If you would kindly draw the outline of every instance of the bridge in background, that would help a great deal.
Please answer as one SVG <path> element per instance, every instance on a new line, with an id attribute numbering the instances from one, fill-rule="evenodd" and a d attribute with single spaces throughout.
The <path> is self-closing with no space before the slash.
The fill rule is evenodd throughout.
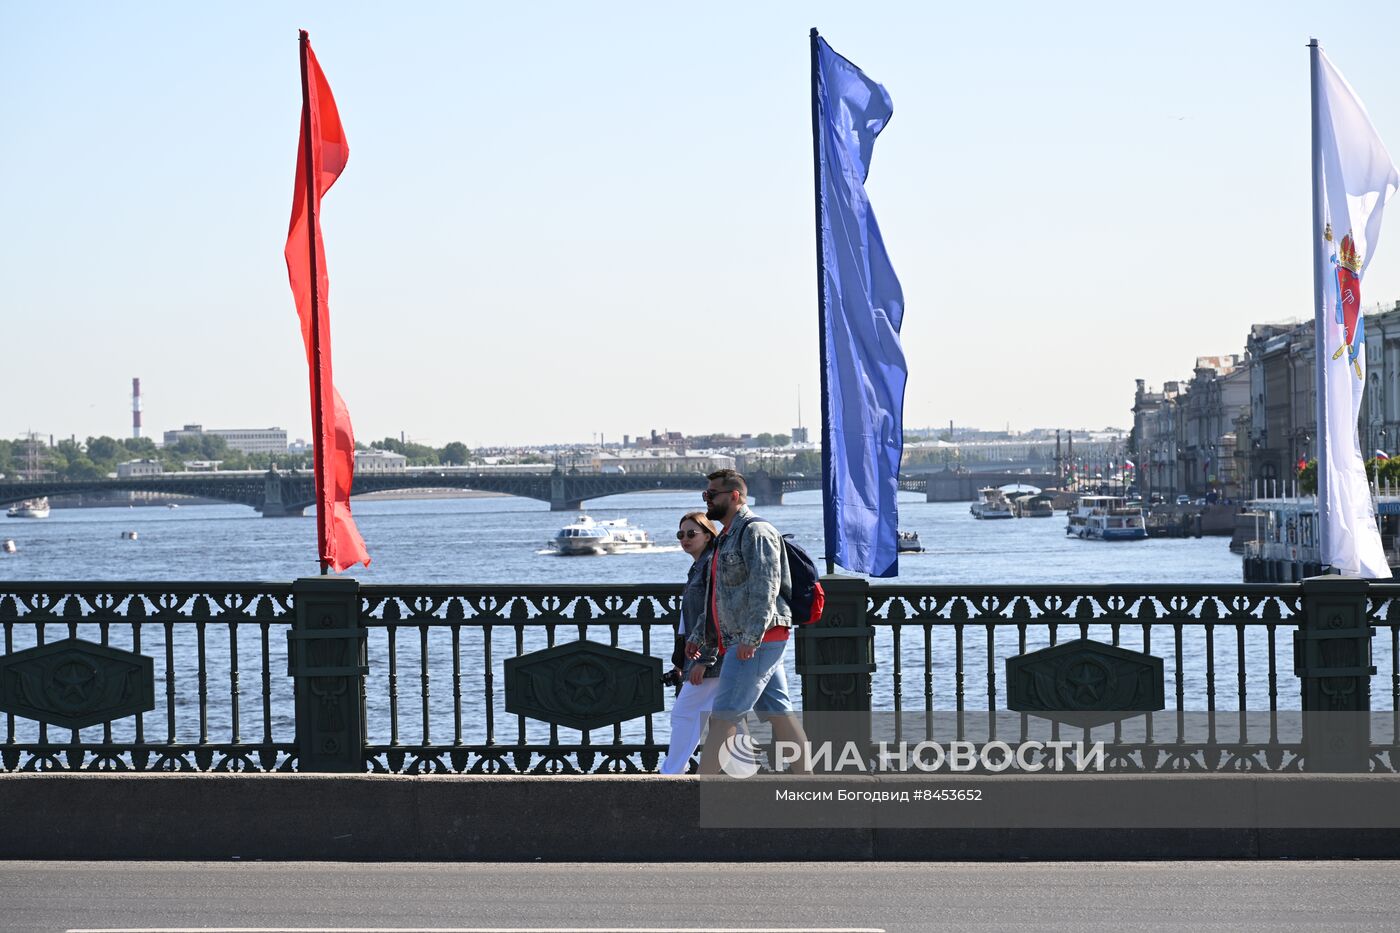
<path id="1" fill-rule="evenodd" d="M 447 468 L 413 468 L 403 473 L 357 473 L 352 494 L 421 489 L 462 489 L 532 498 L 550 503 L 551 511 L 578 511 L 586 501 L 620 494 L 651 491 L 701 491 L 707 483 L 704 473 L 586 473 L 570 471 L 502 471 Z M 246 505 L 268 517 L 297 516 L 314 503 L 314 481 L 311 472 L 270 470 L 170 473 L 148 476 L 77 481 L 60 480 L 0 481 L 0 506 L 34 498 L 126 492 L 196 497 Z M 1005 472 L 980 473 L 942 471 L 901 476 L 900 490 L 925 494 L 927 501 L 973 501 L 980 487 L 1021 482 L 1043 487 L 1054 486 L 1054 475 Z M 821 488 L 821 476 L 754 471 L 746 474 L 752 504 L 759 505 L 781 504 L 786 493 Z"/>
<path id="2" fill-rule="evenodd" d="M 978 489 L 990 486 L 1002 486 L 1015 483 L 1032 485 L 1043 489 L 1055 487 L 1059 484 L 1054 473 L 936 471 L 930 473 L 901 476 L 900 488 L 909 491 L 924 492 L 928 502 L 976 501 Z"/>
<path id="3" fill-rule="evenodd" d="M 553 512 L 581 510 L 585 501 L 614 495 L 647 491 L 701 491 L 707 483 L 704 473 L 584 473 L 559 471 L 517 472 L 450 469 L 414 469 L 403 473 L 358 473 L 354 479 L 353 495 L 396 490 L 431 489 L 463 489 L 531 498 L 549 502 Z M 261 511 L 265 517 L 298 516 L 316 501 L 312 473 L 271 471 L 172 473 L 149 476 L 82 481 L 50 480 L 0 482 L 0 506 L 43 496 L 84 495 L 126 491 L 160 495 L 190 496 L 246 505 Z M 820 477 L 777 475 L 760 471 L 747 475 L 751 500 L 757 504 L 781 503 L 785 492 L 820 488 Z"/>

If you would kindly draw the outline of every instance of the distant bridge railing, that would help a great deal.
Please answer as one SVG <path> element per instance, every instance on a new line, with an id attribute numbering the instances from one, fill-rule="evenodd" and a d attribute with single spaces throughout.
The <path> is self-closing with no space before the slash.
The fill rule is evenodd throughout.
<path id="1" fill-rule="evenodd" d="M 0 770 L 376 771 L 422 773 L 577 773 L 655 771 L 668 739 L 659 676 L 671 653 L 681 587 L 675 585 L 596 586 L 534 585 L 428 586 L 362 585 L 349 578 L 314 578 L 287 583 L 0 583 L 0 709 L 5 719 Z M 1323 760 L 1299 715 L 1319 711 L 1364 713 L 1366 731 L 1327 746 L 1362 770 L 1400 771 L 1400 586 L 1330 578 L 1281 585 L 1081 586 L 873 586 L 857 578 L 828 577 L 828 610 L 819 624 L 798 631 L 795 662 L 804 713 L 837 712 L 872 722 L 870 741 L 1014 741 L 1040 734 L 1048 717 L 1053 736 L 1106 743 L 1110 770 L 1289 771 Z"/>

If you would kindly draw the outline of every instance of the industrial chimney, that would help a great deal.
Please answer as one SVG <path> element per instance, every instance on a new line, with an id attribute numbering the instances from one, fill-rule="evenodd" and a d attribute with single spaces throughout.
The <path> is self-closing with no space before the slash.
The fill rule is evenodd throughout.
<path id="1" fill-rule="evenodd" d="M 139 377 L 132 378 L 132 437 L 140 439 L 142 426 L 141 419 L 141 406 L 140 383 Z"/>

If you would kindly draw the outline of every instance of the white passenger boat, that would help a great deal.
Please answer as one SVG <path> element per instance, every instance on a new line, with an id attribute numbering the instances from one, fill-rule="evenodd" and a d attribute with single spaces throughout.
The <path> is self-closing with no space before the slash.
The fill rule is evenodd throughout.
<path id="1" fill-rule="evenodd" d="M 897 553 L 920 553 L 924 551 L 917 531 L 897 531 Z"/>
<path id="2" fill-rule="evenodd" d="M 607 554 L 611 539 L 609 531 L 587 515 L 582 515 L 574 522 L 563 527 L 555 537 L 553 543 L 560 554 L 569 555 Z"/>
<path id="3" fill-rule="evenodd" d="M 978 500 L 971 505 L 970 512 L 976 519 L 991 519 L 1014 518 L 1015 515 L 1010 502 L 1002 491 L 995 487 L 984 487 L 978 491 Z"/>
<path id="4" fill-rule="evenodd" d="M 1129 505 L 1125 497 L 1107 496 L 1084 496 L 1070 512 L 1065 534 L 1085 539 L 1110 540 L 1140 540 L 1148 537 L 1142 510 L 1139 505 Z"/>
<path id="5" fill-rule="evenodd" d="M 40 519 L 50 517 L 50 507 L 47 497 L 40 498 L 21 501 L 7 510 L 7 516 L 11 518 L 29 518 Z"/>
<path id="6" fill-rule="evenodd" d="M 622 518 L 598 523 L 601 527 L 607 529 L 611 539 L 610 553 L 647 549 L 654 546 L 654 540 L 646 530 L 630 524 L 627 519 Z"/>
<path id="7" fill-rule="evenodd" d="M 562 555 L 583 555 L 606 554 L 645 549 L 654 546 L 654 541 L 646 530 L 630 524 L 626 518 L 599 522 L 586 515 L 581 515 L 577 520 L 561 529 L 552 541 L 556 549 Z"/>

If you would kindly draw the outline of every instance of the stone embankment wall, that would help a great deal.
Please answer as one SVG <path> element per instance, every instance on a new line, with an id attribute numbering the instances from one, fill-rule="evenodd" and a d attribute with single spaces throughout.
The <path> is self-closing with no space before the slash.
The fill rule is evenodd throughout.
<path id="1" fill-rule="evenodd" d="M 1393 804 L 1400 782 L 1396 775 L 1213 774 L 1209 775 L 876 776 L 808 779 L 755 778 L 743 788 L 762 797 L 783 789 L 854 789 L 983 788 L 981 804 L 941 802 L 905 812 L 899 802 L 871 804 L 873 822 L 892 828 L 761 828 L 767 819 L 784 819 L 797 804 L 773 804 L 761 818 L 738 813 L 730 828 L 703 828 L 703 779 L 644 776 L 516 777 L 356 775 L 277 775 L 45 773 L 0 775 L 0 859 L 633 861 L 842 860 L 1081 860 L 1312 858 L 1400 858 L 1400 811 Z M 1188 799 L 1209 802 L 1216 810 L 1158 807 L 1153 802 Z M 948 813 L 947 825 L 929 825 L 928 813 Z M 1029 828 L 1007 827 L 1017 819 L 1038 824 Z M 906 827 L 904 813 L 924 827 Z"/>

